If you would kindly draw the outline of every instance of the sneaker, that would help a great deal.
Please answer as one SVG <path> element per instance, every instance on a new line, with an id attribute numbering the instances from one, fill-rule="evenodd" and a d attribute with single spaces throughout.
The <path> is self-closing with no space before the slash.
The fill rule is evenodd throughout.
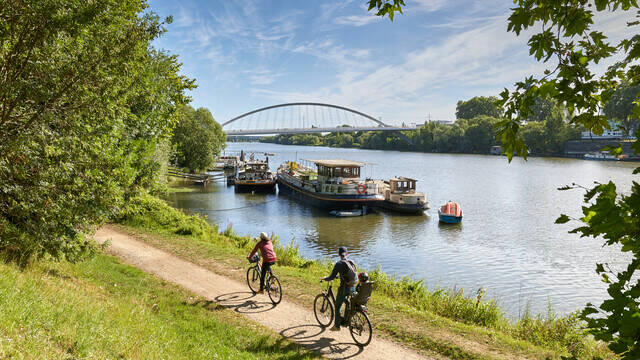
<path id="1" fill-rule="evenodd" d="M 259 292 L 258 290 L 256 294 L 263 294 L 264 292 L 264 290 L 259 290 Z"/>
<path id="2" fill-rule="evenodd" d="M 340 327 L 335 326 L 331 328 L 330 327 L 330 331 L 340 331 Z"/>

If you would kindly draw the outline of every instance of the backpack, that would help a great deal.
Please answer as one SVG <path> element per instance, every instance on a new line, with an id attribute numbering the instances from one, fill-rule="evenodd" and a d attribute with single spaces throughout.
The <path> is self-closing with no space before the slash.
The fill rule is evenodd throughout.
<path id="1" fill-rule="evenodd" d="M 346 285 L 350 286 L 355 286 L 357 282 L 357 272 L 355 264 L 353 261 L 347 259 L 345 260 L 340 260 L 343 261 L 347 266 L 347 271 L 344 278 L 341 280 L 345 282 Z"/>

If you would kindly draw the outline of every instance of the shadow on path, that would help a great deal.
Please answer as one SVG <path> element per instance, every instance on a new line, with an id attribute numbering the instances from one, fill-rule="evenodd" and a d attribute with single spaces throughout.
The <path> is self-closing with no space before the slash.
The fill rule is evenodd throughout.
<path id="1" fill-rule="evenodd" d="M 325 333 L 326 329 L 318 325 L 309 324 L 296 326 L 285 329 L 279 333 L 284 337 L 298 343 L 310 350 L 321 354 L 325 357 L 333 359 L 348 359 L 356 356 L 362 353 L 363 348 L 353 343 L 341 343 L 332 338 L 325 336 L 321 336 Z"/>
<path id="2" fill-rule="evenodd" d="M 234 292 L 217 296 L 214 300 L 220 305 L 234 310 L 236 312 L 245 314 L 266 312 L 275 308 L 275 305 L 270 301 L 259 301 L 254 293 L 250 292 Z"/>

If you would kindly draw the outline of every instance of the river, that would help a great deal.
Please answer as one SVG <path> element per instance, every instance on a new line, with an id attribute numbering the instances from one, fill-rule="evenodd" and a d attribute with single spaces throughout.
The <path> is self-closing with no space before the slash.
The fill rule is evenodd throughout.
<path id="1" fill-rule="evenodd" d="M 573 183 L 587 186 L 611 180 L 623 191 L 628 191 L 634 178 L 632 171 L 637 163 L 603 162 L 561 158 L 516 158 L 510 163 L 502 156 L 440 154 L 280 145 L 256 143 L 228 143 L 226 151 L 265 152 L 274 153 L 269 162 L 273 171 L 284 161 L 299 159 L 341 158 L 371 163 L 362 170 L 362 177 L 387 178 L 400 175 L 418 179 L 417 190 L 424 192 L 431 206 L 424 216 L 406 216 L 388 213 L 375 213 L 353 218 L 334 218 L 324 211 L 276 194 L 237 194 L 223 183 L 213 183 L 195 192 L 170 194 L 169 201 L 173 206 L 207 215 L 210 222 L 217 224 L 221 230 L 231 225 L 236 233 L 255 236 L 262 231 L 277 234 L 282 243 L 295 243 L 305 257 L 316 259 L 325 258 L 336 260 L 337 246 L 348 246 L 352 258 L 360 266 L 370 269 L 378 267 L 389 274 L 423 279 L 428 288 L 447 287 L 463 288 L 466 295 L 474 296 L 478 288 L 484 287 L 488 297 L 496 299 L 510 317 L 517 318 L 529 307 L 533 313 L 546 313 L 549 304 L 560 315 L 582 308 L 588 301 L 597 303 L 606 297 L 606 288 L 595 273 L 595 262 L 606 262 L 620 269 L 627 259 L 616 248 L 602 247 L 602 241 L 566 233 L 579 223 L 553 224 L 560 212 L 579 217 L 584 191 L 557 191 L 558 187 Z M 456 226 L 438 224 L 437 208 L 448 200 L 458 201 L 464 212 L 463 224 Z"/>

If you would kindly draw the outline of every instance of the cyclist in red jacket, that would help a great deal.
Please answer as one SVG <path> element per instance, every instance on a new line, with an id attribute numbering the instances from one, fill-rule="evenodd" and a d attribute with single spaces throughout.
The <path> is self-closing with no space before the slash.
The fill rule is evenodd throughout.
<path id="1" fill-rule="evenodd" d="M 273 249 L 273 245 L 267 234 L 264 232 L 260 232 L 260 239 L 252 251 L 247 258 L 249 259 L 256 253 L 259 248 L 263 261 L 261 268 L 260 289 L 257 294 L 262 294 L 264 287 L 265 276 L 271 267 L 276 261 L 276 255 Z"/>

